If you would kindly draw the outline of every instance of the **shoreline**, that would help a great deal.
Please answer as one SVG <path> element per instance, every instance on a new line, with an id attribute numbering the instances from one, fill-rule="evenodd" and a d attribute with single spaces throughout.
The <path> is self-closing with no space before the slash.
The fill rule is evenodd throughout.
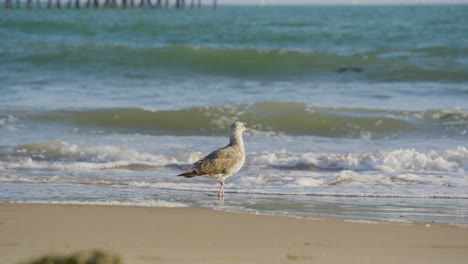
<path id="1" fill-rule="evenodd" d="M 416 222 L 408 223 L 319 216 L 289 217 L 281 215 L 270 215 L 226 212 L 202 208 L 185 207 L 174 208 L 96 205 L 6 203 L 0 202 L 0 255 L 3 263 L 21 263 L 46 254 L 68 254 L 84 250 L 99 249 L 120 255 L 124 263 L 285 263 L 293 262 L 310 263 L 314 262 L 325 263 L 463 263 L 468 257 L 468 227 L 462 225 Z"/>
<path id="2" fill-rule="evenodd" d="M 302 219 L 334 218 L 348 220 L 352 220 L 366 222 L 391 223 L 412 224 L 417 223 L 426 224 L 438 224 L 465 227 L 468 227 L 468 222 L 464 221 L 450 220 L 446 220 L 414 219 L 414 217 L 409 217 L 401 215 L 398 217 L 377 217 L 379 216 L 372 217 L 368 214 L 357 216 L 354 214 L 339 214 L 323 213 L 317 212 L 313 214 L 305 212 L 270 211 L 260 211 L 253 209 L 242 209 L 244 210 L 226 209 L 222 207 L 215 207 L 193 206 L 177 202 L 159 201 L 145 202 L 140 203 L 115 201 L 101 202 L 71 201 L 0 201 L 0 204 L 19 204 L 42 205 L 60 205 L 83 206 L 96 206 L 125 207 L 148 208 L 195 208 L 205 210 L 210 210 L 229 213 L 240 214 L 245 214 L 288 217 Z"/>

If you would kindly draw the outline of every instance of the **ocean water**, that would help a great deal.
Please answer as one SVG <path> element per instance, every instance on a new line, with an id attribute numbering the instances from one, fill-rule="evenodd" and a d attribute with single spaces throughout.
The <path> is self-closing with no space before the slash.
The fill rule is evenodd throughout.
<path id="1" fill-rule="evenodd" d="M 182 11 L 149 9 L 111 10 L 4 9 L 0 7 L 0 202 L 72 203 L 149 206 L 196 206 L 228 211 L 298 215 L 323 215 L 404 221 L 426 221 L 468 223 L 468 30 L 468 6 L 280 7 L 245 7 L 221 6 L 216 12 L 209 8 Z M 176 176 L 204 155 L 228 143 L 228 126 L 235 120 L 244 121 L 251 131 L 245 135 L 246 164 L 240 172 L 227 180 L 225 202 L 217 201 L 218 182 L 204 178 L 187 179 Z"/>

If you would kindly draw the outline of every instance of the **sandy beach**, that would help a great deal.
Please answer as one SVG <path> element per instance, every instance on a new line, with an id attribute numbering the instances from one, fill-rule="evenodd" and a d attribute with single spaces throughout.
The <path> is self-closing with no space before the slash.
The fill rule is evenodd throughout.
<path id="1" fill-rule="evenodd" d="M 0 249 L 1 263 L 20 263 L 45 254 L 63 254 L 92 249 L 106 250 L 120 255 L 125 263 L 305 263 L 465 263 L 468 258 L 468 228 L 464 226 L 445 224 L 388 222 L 322 217 L 293 218 L 295 217 L 232 213 L 195 208 L 161 208 L 110 206 L 31 204 L 0 203 Z"/>

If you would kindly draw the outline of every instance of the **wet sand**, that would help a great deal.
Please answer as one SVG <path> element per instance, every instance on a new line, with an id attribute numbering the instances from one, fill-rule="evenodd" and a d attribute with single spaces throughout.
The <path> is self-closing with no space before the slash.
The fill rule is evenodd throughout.
<path id="1" fill-rule="evenodd" d="M 465 263 L 468 258 L 468 227 L 459 225 L 424 223 L 410 223 L 358 220 L 327 217 L 314 217 L 298 218 L 282 216 L 260 215 L 232 213 L 196 208 L 155 208 L 116 206 L 24 204 L 0 203 L 0 263 L 20 263 L 45 254 L 66 254 L 83 250 L 98 249 L 109 251 L 120 255 L 126 264 L 161 263 L 341 263 L 393 263 L 425 263 Z"/>

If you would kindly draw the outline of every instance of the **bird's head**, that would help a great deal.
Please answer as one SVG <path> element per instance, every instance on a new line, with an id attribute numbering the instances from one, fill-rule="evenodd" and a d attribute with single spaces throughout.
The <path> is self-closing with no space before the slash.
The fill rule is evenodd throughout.
<path id="1" fill-rule="evenodd" d="M 230 130 L 231 134 L 237 134 L 248 131 L 249 130 L 245 127 L 244 123 L 240 122 L 241 121 L 236 121 L 231 125 Z"/>

